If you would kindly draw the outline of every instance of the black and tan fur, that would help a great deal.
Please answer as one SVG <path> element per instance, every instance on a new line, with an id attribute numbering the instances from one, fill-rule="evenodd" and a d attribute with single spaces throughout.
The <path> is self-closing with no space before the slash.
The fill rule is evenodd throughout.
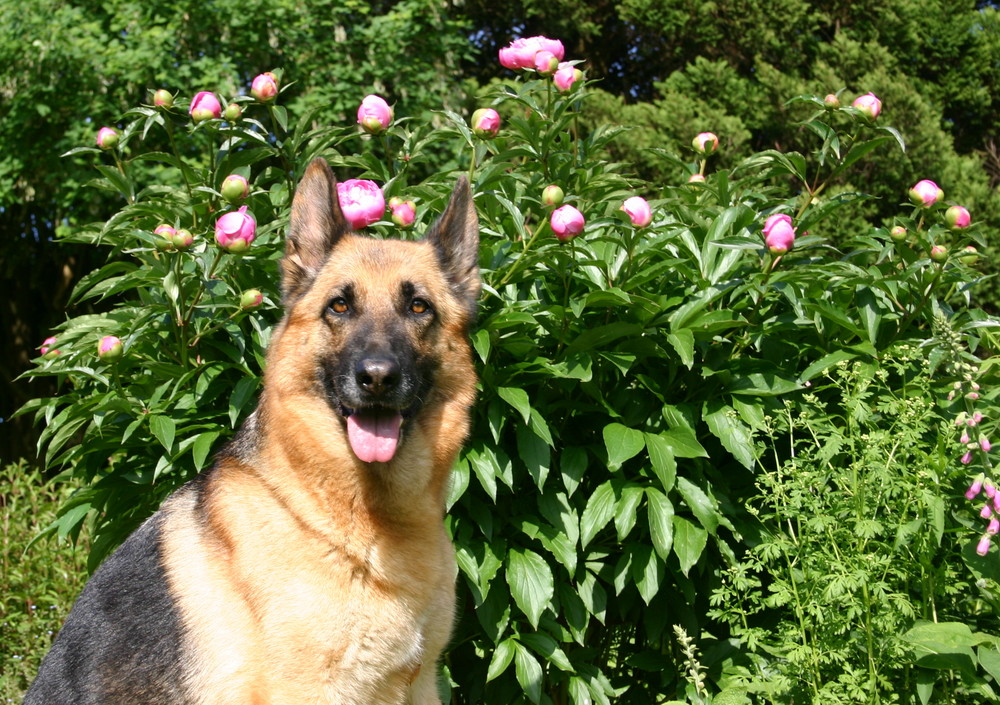
<path id="1" fill-rule="evenodd" d="M 420 242 L 384 241 L 352 234 L 340 211 L 333 174 L 323 160 L 311 163 L 295 196 L 282 271 L 284 317 L 272 335 L 260 404 L 210 470 L 179 490 L 97 570 L 74 607 L 25 700 L 28 705 L 143 704 L 266 705 L 439 703 L 436 661 L 448 639 L 453 616 L 455 559 L 442 522 L 449 471 L 467 431 L 476 382 L 467 336 L 479 289 L 477 220 L 467 180 L 459 181 L 443 215 Z M 357 419 L 404 419 L 392 459 L 362 461 L 347 438 L 350 415 Z"/>

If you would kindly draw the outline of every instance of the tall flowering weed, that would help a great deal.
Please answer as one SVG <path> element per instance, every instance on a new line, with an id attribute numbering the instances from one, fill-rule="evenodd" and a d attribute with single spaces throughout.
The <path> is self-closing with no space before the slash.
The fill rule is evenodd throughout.
<path id="1" fill-rule="evenodd" d="M 121 193 L 122 209 L 68 239 L 108 249 L 108 263 L 79 282 L 74 302 L 102 302 L 103 314 L 72 316 L 54 332 L 60 354 L 42 356 L 33 375 L 56 375 L 62 393 L 25 405 L 44 426 L 41 447 L 46 463 L 80 478 L 86 486 L 66 505 L 51 531 L 73 536 L 85 521 L 93 525 L 93 562 L 99 561 L 171 491 L 209 465 L 211 455 L 253 407 L 270 330 L 278 316 L 277 269 L 295 183 L 312 157 L 326 156 L 342 182 L 371 184 L 356 226 L 377 237 L 419 237 L 445 202 L 459 172 L 470 175 L 481 223 L 484 293 L 472 339 L 482 379 L 473 435 L 452 474 L 447 524 L 456 544 L 463 606 L 442 681 L 455 702 L 650 702 L 746 691 L 749 668 L 808 677 L 780 647 L 765 652 L 713 607 L 713 586 L 777 525 L 753 508 L 759 479 L 783 467 L 781 454 L 766 460 L 768 417 L 826 401 L 835 391 L 810 387 L 843 364 L 879 369 L 891 349 L 921 350 L 944 385 L 920 387 L 920 400 L 940 412 L 929 428 L 950 432 L 956 370 L 942 365 L 959 353 L 939 335 L 942 316 L 967 356 L 994 343 L 992 321 L 971 304 L 977 273 L 966 249 L 984 246 L 977 225 L 950 227 L 943 202 L 900 205 L 897 220 L 835 250 L 838 210 L 865 195 L 825 193 L 858 167 L 878 169 L 874 149 L 890 155 L 904 140 L 888 123 L 810 95 L 790 101 L 817 142 L 809 155 L 766 149 L 725 172 L 712 168 L 726 135 L 692 136 L 692 150 L 672 157 L 679 167 L 677 183 L 643 183 L 605 155 L 621 127 L 586 128 L 587 63 L 543 37 L 513 44 L 501 61 L 518 73 L 478 95 L 476 117 L 443 110 L 432 127 L 406 117 L 405 100 L 392 100 L 395 115 L 362 134 L 356 123 L 325 125 L 318 115 L 290 116 L 267 81 L 265 99 L 190 90 L 201 99 L 140 106 L 124 115 L 119 141 L 105 150 L 83 146 L 69 156 L 94 160 L 98 187 Z M 971 572 L 982 527 L 966 516 L 964 491 L 978 474 L 929 432 L 912 436 L 935 475 L 933 520 L 913 531 L 937 537 L 938 528 L 971 548 L 969 564 L 956 544 L 927 545 L 952 561 L 949 570 Z M 872 689 L 941 675 L 905 646 L 917 614 L 891 622 L 899 648 L 885 652 Z M 697 652 L 721 655 L 691 684 L 682 675 L 695 650 L 674 634 L 703 634 Z M 422 177 L 417 165 L 430 152 L 452 152 L 454 171 Z M 95 351 L 105 335 L 120 340 L 120 356 L 102 362 Z M 984 390 L 977 407 L 992 432 L 996 397 Z M 572 80 L 561 86 L 544 51 L 572 68 Z M 187 235 L 183 248 L 153 232 L 160 224 Z M 233 174 L 241 178 L 238 198 L 216 189 Z M 837 489 L 834 475 L 814 474 L 820 492 Z M 773 214 L 786 214 L 779 235 L 766 225 Z M 790 449 L 805 441 L 784 426 Z M 770 618 L 783 620 L 782 604 L 771 604 Z M 977 382 L 988 390 L 989 365 Z"/>

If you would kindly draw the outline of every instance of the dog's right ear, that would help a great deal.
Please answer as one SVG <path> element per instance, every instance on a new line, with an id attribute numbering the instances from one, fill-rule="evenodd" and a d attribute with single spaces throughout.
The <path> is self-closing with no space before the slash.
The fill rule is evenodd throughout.
<path id="1" fill-rule="evenodd" d="M 323 265 L 338 240 L 351 229 L 340 209 L 335 176 L 324 158 L 316 158 L 308 166 L 299 184 L 293 200 L 285 253 L 281 263 L 282 275 L 282 301 L 286 306 L 304 292 Z"/>

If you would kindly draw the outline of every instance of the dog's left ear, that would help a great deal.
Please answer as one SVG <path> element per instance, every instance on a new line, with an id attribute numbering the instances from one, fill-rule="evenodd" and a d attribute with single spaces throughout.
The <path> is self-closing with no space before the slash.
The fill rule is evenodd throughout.
<path id="1" fill-rule="evenodd" d="M 458 180 L 445 210 L 430 228 L 425 237 L 435 248 L 442 266 L 455 294 L 465 303 L 470 314 L 474 315 L 481 286 L 479 274 L 479 223 L 468 178 L 463 174 Z"/>
<path id="2" fill-rule="evenodd" d="M 300 182 L 293 199 L 289 229 L 286 240 L 286 251 L 281 263 L 282 275 L 282 301 L 286 306 L 304 292 L 325 262 L 338 240 L 351 229 L 340 208 L 335 176 L 324 158 L 316 158 L 308 166 Z"/>

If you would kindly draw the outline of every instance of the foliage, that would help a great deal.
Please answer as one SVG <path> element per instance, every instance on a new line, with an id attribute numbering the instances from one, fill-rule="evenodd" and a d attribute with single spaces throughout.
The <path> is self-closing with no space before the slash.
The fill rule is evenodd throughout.
<path id="1" fill-rule="evenodd" d="M 23 463 L 6 465 L 0 471 L 0 483 L 4 488 L 0 501 L 0 574 L 2 581 L 0 592 L 0 701 L 6 704 L 20 703 L 24 694 L 52 640 L 84 582 L 86 553 L 84 543 L 75 546 L 65 542 L 57 547 L 47 544 L 31 544 L 42 529 L 53 520 L 58 506 L 67 500 L 73 488 L 73 483 L 65 483 L 56 488 L 45 486 L 41 471 L 30 469 Z"/>
<path id="2" fill-rule="evenodd" d="M 440 212 L 456 174 L 445 171 L 425 176 L 420 165 L 434 162 L 459 165 L 473 180 L 482 233 L 480 265 L 485 279 L 474 349 L 482 365 L 474 434 L 453 473 L 447 525 L 456 543 L 464 608 L 445 666 L 453 702 L 661 702 L 666 697 L 721 701 L 750 697 L 738 676 L 749 660 L 768 671 L 792 666 L 787 641 L 772 651 L 727 631 L 728 614 L 706 617 L 727 568 L 758 560 L 760 581 L 788 579 L 747 549 L 766 544 L 779 507 L 765 503 L 754 516 L 742 508 L 756 487 L 776 487 L 788 471 L 757 453 L 755 442 L 771 429 L 778 448 L 798 448 L 793 426 L 768 421 L 787 403 L 794 419 L 818 403 L 831 404 L 819 436 L 858 444 L 837 456 L 867 468 L 873 461 L 853 434 L 875 422 L 851 415 L 837 416 L 835 402 L 813 402 L 801 396 L 840 363 L 900 375 L 894 366 L 902 346 L 929 346 L 943 325 L 964 347 L 993 346 L 992 322 L 971 306 L 971 284 L 979 277 L 963 247 L 983 243 L 977 228 L 948 230 L 943 207 L 897 209 L 894 221 L 907 229 L 894 239 L 885 227 L 836 238 L 842 209 L 856 207 L 870 197 L 834 187 L 859 169 L 878 169 L 872 157 L 879 148 L 900 153 L 904 141 L 895 128 L 871 122 L 854 108 L 827 109 L 820 96 L 794 99 L 809 139 L 805 152 L 765 150 L 711 169 L 719 157 L 693 155 L 689 150 L 668 157 L 678 170 L 707 177 L 704 182 L 653 187 L 604 157 L 620 130 L 590 127 L 580 117 L 593 86 L 558 93 L 547 79 L 521 78 L 495 84 L 488 97 L 505 126 L 493 141 L 473 137 L 465 116 L 444 109 L 433 122 L 401 119 L 358 152 L 356 127 L 319 127 L 309 112 L 297 118 L 280 103 L 268 107 L 238 98 L 246 111 L 240 120 L 189 123 L 183 108 L 160 110 L 147 106 L 132 109 L 117 150 L 88 149 L 101 177 L 94 184 L 120 194 L 126 204 L 107 221 L 74 233 L 71 240 L 109 251 L 108 264 L 84 278 L 73 295 L 80 300 L 100 300 L 110 311 L 67 319 L 57 333 L 60 354 L 42 361 L 33 376 L 57 376 L 60 395 L 37 400 L 24 408 L 46 424 L 41 440 L 47 464 L 65 467 L 86 485 L 64 508 L 51 530 L 72 535 L 88 520 L 93 534 L 93 559 L 99 561 L 164 495 L 207 465 L 209 454 L 251 408 L 271 325 L 276 317 L 276 264 L 295 178 L 310 158 L 321 153 L 345 176 L 376 179 L 387 195 L 415 200 L 418 233 Z M 259 221 L 258 238 L 242 256 L 224 253 L 210 241 L 213 220 L 229 207 L 217 191 L 223 177 L 239 172 L 253 185 L 247 204 Z M 553 236 L 542 188 L 557 183 L 588 222 L 582 236 L 562 243 Z M 918 459 L 939 458 L 939 501 L 960 476 L 957 459 L 938 449 L 935 418 L 910 435 Z M 769 252 L 761 233 L 764 219 L 786 212 L 799 231 L 792 251 Z M 638 194 L 651 199 L 655 220 L 640 229 L 620 209 L 625 198 Z M 153 232 L 160 223 L 188 229 L 197 237 L 190 251 L 166 247 Z M 101 335 L 116 335 L 125 343 L 120 361 L 98 361 L 95 348 Z M 828 472 L 832 457 L 804 454 L 794 470 L 805 478 Z M 252 285 L 264 292 L 264 306 L 245 310 L 237 302 Z M 854 543 L 853 562 L 888 539 L 871 529 L 871 544 Z M 895 633 L 914 628 L 915 614 L 882 619 Z M 914 528 L 909 545 L 921 547 L 937 524 Z M 371 228 L 376 236 L 405 236 L 384 219 Z M 876 688 L 891 692 L 890 667 L 880 663 Z M 935 385 L 916 386 L 925 409 L 932 407 Z M 948 524 L 956 542 L 975 539 L 974 531 Z M 768 604 L 766 617 L 783 625 L 782 603 Z M 981 412 L 990 418 L 994 398 L 983 396 Z"/>

